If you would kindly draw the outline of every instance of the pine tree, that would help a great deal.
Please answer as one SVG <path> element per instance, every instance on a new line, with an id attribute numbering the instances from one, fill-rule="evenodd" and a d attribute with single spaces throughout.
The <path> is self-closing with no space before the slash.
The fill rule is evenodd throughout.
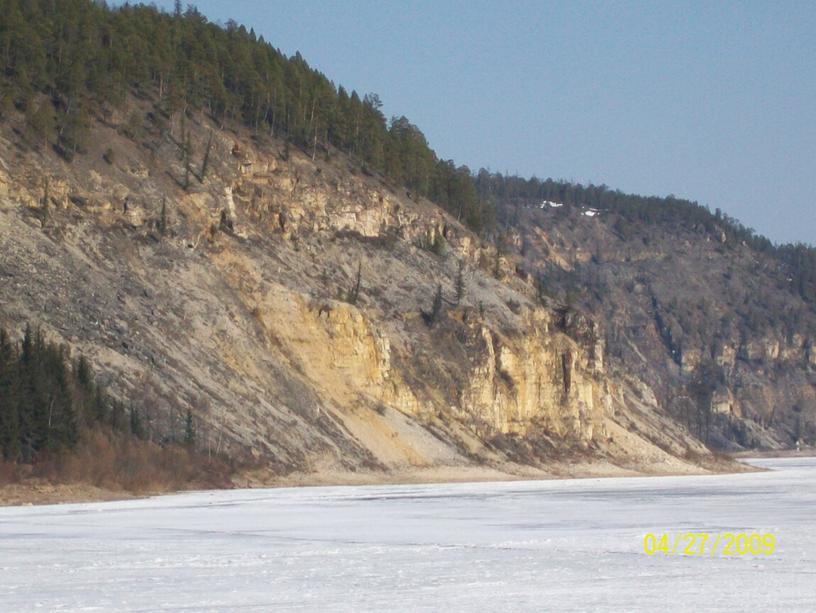
<path id="1" fill-rule="evenodd" d="M 49 213 L 50 192 L 49 185 L 49 180 L 46 176 L 43 181 L 43 190 L 44 194 L 42 199 L 40 203 L 40 213 L 42 224 L 44 227 L 48 221 Z"/>
<path id="2" fill-rule="evenodd" d="M 48 139 L 54 132 L 55 126 L 53 107 L 50 102 L 44 101 L 38 105 L 38 107 L 26 115 L 29 138 L 32 144 L 37 147 L 41 147 L 47 145 Z"/>
<path id="3" fill-rule="evenodd" d="M 77 422 L 75 410 L 69 384 L 69 375 L 64 358 L 63 351 L 59 348 L 50 345 L 45 347 L 45 374 L 48 391 L 47 402 L 48 406 L 47 425 L 45 448 L 51 451 L 59 451 L 63 449 L 73 447 L 77 440 Z"/>
<path id="4" fill-rule="evenodd" d="M 501 259 L 505 251 L 505 239 L 504 235 L 499 235 L 496 240 L 493 270 L 493 274 L 496 279 L 501 279 L 502 275 L 501 266 Z"/>
<path id="5" fill-rule="evenodd" d="M 78 383 L 83 390 L 90 392 L 92 388 L 92 381 L 93 377 L 90 366 L 87 360 L 84 356 L 80 356 L 75 363 L 74 375 Z"/>
<path id="6" fill-rule="evenodd" d="M 43 355 L 43 342 L 39 329 L 35 334 L 27 324 L 21 348 L 20 367 L 20 402 L 19 406 L 20 426 L 20 441 L 22 456 L 25 461 L 32 461 L 37 453 L 45 447 L 48 439 L 48 400 L 46 393 L 42 359 Z"/>
<path id="7" fill-rule="evenodd" d="M 162 197 L 162 201 L 159 224 L 159 230 L 161 235 L 165 236 L 167 229 L 167 216 L 166 201 L 166 197 Z"/>
<path id="8" fill-rule="evenodd" d="M 546 280 L 543 275 L 538 275 L 536 278 L 536 295 L 539 302 L 542 306 L 546 306 L 548 292 Z"/>
<path id="9" fill-rule="evenodd" d="M 112 400 L 95 381 L 90 365 L 83 356 L 71 362 L 66 347 L 47 342 L 39 329 L 34 330 L 27 324 L 19 351 L 15 347 L 4 330 L 0 329 L 0 459 L 31 463 L 76 447 L 83 429 L 102 427 L 131 434 L 139 439 L 147 439 L 148 435 L 138 410 L 132 406 L 128 420 L 122 403 Z M 188 410 L 185 432 L 185 442 L 189 445 L 195 442 L 195 423 L 192 415 Z"/>
<path id="10" fill-rule="evenodd" d="M 456 300 L 456 305 L 459 305 L 465 294 L 464 265 L 464 261 L 460 260 L 459 262 L 457 275 L 455 284 Z"/>
<path id="11" fill-rule="evenodd" d="M 19 439 L 19 417 L 18 413 L 19 393 L 19 374 L 17 356 L 13 346 L 5 330 L 0 329 L 0 457 L 9 460 L 16 460 L 20 454 Z"/>
<path id="12" fill-rule="evenodd" d="M 118 401 L 112 401 L 110 424 L 113 430 L 118 431 L 124 430 L 125 426 L 125 420 L 124 407 L 122 403 Z"/>
<path id="13" fill-rule="evenodd" d="M 134 407 L 130 407 L 130 431 L 132 435 L 139 439 L 145 440 L 148 437 L 142 421 L 139 411 Z"/>
<path id="14" fill-rule="evenodd" d="M 445 240 L 441 232 L 435 230 L 433 240 L 431 246 L 431 251 L 435 254 L 439 256 L 444 255 L 445 251 Z"/>
<path id="15" fill-rule="evenodd" d="M 98 424 L 104 424 L 108 422 L 109 416 L 109 409 L 106 397 L 102 389 L 98 385 L 94 385 L 92 405 L 90 412 L 91 419 Z"/>
<path id="16" fill-rule="evenodd" d="M 347 302 L 353 305 L 356 305 L 358 301 L 361 288 L 361 261 L 358 261 L 358 266 L 354 284 L 348 292 L 347 297 Z"/>
<path id="17" fill-rule="evenodd" d="M 208 169 L 210 155 L 212 147 L 214 135 L 211 129 L 203 158 L 200 172 L 199 181 L 203 183 Z"/>
<path id="18" fill-rule="evenodd" d="M 195 425 L 191 411 L 188 409 L 186 414 L 185 423 L 185 427 L 184 444 L 192 448 L 195 445 L 196 433 Z"/>
<path id="19" fill-rule="evenodd" d="M 0 94 L 0 121 L 6 119 L 11 115 L 14 110 L 14 105 L 11 93 L 6 91 Z"/>
<path id="20" fill-rule="evenodd" d="M 442 288 L 441 284 L 438 284 L 430 312 L 428 313 L 423 312 L 423 317 L 429 327 L 433 327 L 438 321 L 442 312 L 443 304 Z"/>
<path id="21" fill-rule="evenodd" d="M 190 160 L 192 153 L 192 146 L 189 131 L 184 135 L 183 150 L 184 177 L 182 186 L 185 191 L 189 190 L 190 184 L 191 165 Z"/>

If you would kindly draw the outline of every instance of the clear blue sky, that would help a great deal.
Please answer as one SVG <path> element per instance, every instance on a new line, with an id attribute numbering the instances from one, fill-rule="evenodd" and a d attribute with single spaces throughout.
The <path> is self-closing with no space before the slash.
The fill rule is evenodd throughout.
<path id="1" fill-rule="evenodd" d="M 349 89 L 380 94 L 387 115 L 405 115 L 422 129 L 437 154 L 473 168 L 599 183 L 634 193 L 683 196 L 721 209 L 774 240 L 816 243 L 816 2 L 611 2 L 407 1 L 343 1 L 200 0 L 194 4 L 213 22 L 234 18 L 289 55 L 299 50 L 310 64 Z M 169 11 L 172 0 L 156 3 Z"/>

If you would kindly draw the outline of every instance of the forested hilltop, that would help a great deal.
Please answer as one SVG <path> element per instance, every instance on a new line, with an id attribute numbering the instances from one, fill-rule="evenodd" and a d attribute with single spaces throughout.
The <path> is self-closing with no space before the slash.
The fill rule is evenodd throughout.
<path id="1" fill-rule="evenodd" d="M 498 211 L 497 218 L 506 225 L 513 225 L 512 205 L 534 204 L 549 201 L 577 208 L 592 208 L 600 212 L 610 212 L 619 216 L 614 227 L 623 238 L 631 238 L 629 228 L 633 223 L 647 227 L 658 225 L 664 228 L 681 227 L 708 236 L 733 248 L 743 243 L 757 252 L 779 258 L 784 265 L 784 275 L 791 290 L 816 307 L 816 248 L 802 244 L 775 245 L 768 239 L 717 208 L 713 214 L 708 207 L 672 196 L 663 197 L 634 195 L 612 189 L 605 185 L 583 185 L 550 179 L 542 180 L 534 177 L 529 179 L 495 173 L 482 169 L 474 178 L 478 197 Z"/>
<path id="2" fill-rule="evenodd" d="M 231 21 L 224 26 L 211 23 L 193 6 L 183 10 L 179 1 L 171 14 L 150 6 L 129 4 L 113 9 L 89 0 L 0 0 L 0 44 L 3 66 L 0 117 L 14 107 L 27 113 L 28 139 L 35 145 L 53 144 L 67 160 L 84 150 L 92 116 L 104 119 L 115 109 L 123 108 L 131 94 L 155 100 L 158 122 L 178 111 L 203 110 L 221 125 L 239 121 L 257 133 L 281 136 L 315 156 L 331 156 L 332 146 L 358 159 L 364 172 L 384 174 L 394 184 L 404 186 L 416 196 L 426 196 L 477 231 L 491 236 L 496 230 L 496 200 L 521 197 L 554 199 L 562 203 L 597 207 L 650 223 L 681 224 L 712 233 L 723 232 L 735 242 L 745 241 L 758 250 L 776 254 L 785 262 L 800 294 L 811 302 L 816 294 L 816 250 L 802 245 L 775 246 L 734 219 L 684 199 L 634 196 L 602 186 L 583 186 L 564 181 L 529 179 L 493 174 L 484 169 L 475 174 L 468 168 L 437 157 L 419 128 L 403 116 L 385 119 L 378 95 L 349 92 L 309 66 L 299 53 L 289 58 L 252 31 Z M 133 134 L 136 138 L 142 117 L 132 117 Z"/>

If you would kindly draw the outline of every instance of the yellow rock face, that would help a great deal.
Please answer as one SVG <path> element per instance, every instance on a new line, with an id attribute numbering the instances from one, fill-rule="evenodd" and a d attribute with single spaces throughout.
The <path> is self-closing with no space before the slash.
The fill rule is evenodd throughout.
<path id="1" fill-rule="evenodd" d="M 570 436 L 580 440 L 591 440 L 598 425 L 602 423 L 604 416 L 603 393 L 599 384 L 586 369 L 587 360 L 583 351 L 575 342 L 563 335 L 548 333 L 546 326 L 546 320 L 528 323 L 521 337 L 514 340 L 500 338 L 483 326 L 480 331 L 485 349 L 483 359 L 473 368 L 468 386 L 463 392 L 460 410 L 477 416 L 491 427 L 501 432 L 525 435 L 535 428 L 541 428 L 557 436 Z"/>
<path id="2" fill-rule="evenodd" d="M 496 248 L 430 204 L 371 176 L 350 172 L 347 161 L 316 163 L 294 149 L 287 154 L 217 133 L 207 176 L 183 189 L 178 180 L 184 173 L 171 140 L 161 140 L 154 160 L 138 145 L 107 128 L 91 141 L 115 145 L 117 169 L 101 161 L 102 150 L 86 158 L 100 160 L 95 170 L 32 155 L 14 176 L 0 165 L 0 240 L 14 276 L 1 295 L 12 322 L 31 317 L 53 336 L 85 354 L 114 382 L 112 391 L 123 398 L 141 395 L 155 411 L 155 429 L 171 429 L 173 416 L 189 410 L 200 420 L 202 436 L 216 449 L 242 448 L 291 469 L 318 470 L 328 465 L 353 470 L 375 466 L 457 465 L 507 459 L 490 442 L 503 433 L 525 442 L 610 449 L 610 421 L 627 415 L 627 392 L 640 383 L 619 382 L 605 370 L 603 337 L 588 320 L 569 331 L 556 313 L 539 305 L 530 279 L 511 256 L 496 257 Z M 36 221 L 44 175 L 49 177 L 51 201 L 62 203 L 42 228 Z M 363 272 L 363 297 L 353 305 L 343 301 L 359 267 Z M 437 288 L 442 288 L 443 308 L 436 324 L 425 323 Z M 192 127 L 197 152 L 202 151 L 210 131 Z M 655 406 L 653 393 L 639 393 L 644 415 Z M 465 295 L 455 301 L 455 278 L 464 270 Z M 168 231 L 158 231 L 162 202 L 167 204 Z M 651 444 L 630 433 L 649 453 L 658 453 Z M 37 284 L 22 282 L 35 269 Z M 659 430 L 659 418 L 642 427 Z"/>

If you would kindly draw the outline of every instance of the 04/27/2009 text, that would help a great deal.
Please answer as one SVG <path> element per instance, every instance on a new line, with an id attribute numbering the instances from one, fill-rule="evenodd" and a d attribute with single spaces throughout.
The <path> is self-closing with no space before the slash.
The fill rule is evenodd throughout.
<path id="1" fill-rule="evenodd" d="M 718 534 L 682 532 L 675 535 L 647 533 L 643 538 L 643 550 L 645 554 L 650 555 L 660 554 L 667 555 L 703 556 L 768 555 L 772 555 L 775 550 L 775 535 L 771 533 L 762 534 L 756 533 L 722 533 Z"/>

